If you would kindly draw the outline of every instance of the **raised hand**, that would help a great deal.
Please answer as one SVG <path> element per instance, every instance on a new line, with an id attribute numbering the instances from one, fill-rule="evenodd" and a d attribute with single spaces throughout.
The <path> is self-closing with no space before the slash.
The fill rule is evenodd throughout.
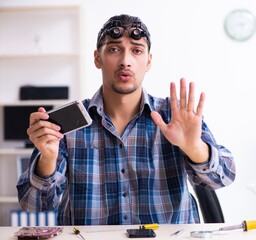
<path id="1" fill-rule="evenodd" d="M 156 124 L 161 130 L 164 135 L 170 143 L 179 147 L 190 157 L 192 161 L 197 162 L 203 162 L 208 160 L 209 154 L 209 150 L 207 145 L 201 139 L 202 115 L 205 98 L 205 94 L 201 93 L 199 101 L 197 106 L 196 111 L 194 111 L 195 99 L 195 85 L 192 81 L 189 85 L 189 91 L 187 94 L 186 81 L 183 77 L 180 81 L 180 102 L 178 102 L 176 91 L 176 85 L 172 82 L 170 85 L 170 99 L 172 111 L 172 115 L 170 123 L 166 124 L 163 120 L 159 113 L 155 112 L 150 113 L 152 118 Z"/>

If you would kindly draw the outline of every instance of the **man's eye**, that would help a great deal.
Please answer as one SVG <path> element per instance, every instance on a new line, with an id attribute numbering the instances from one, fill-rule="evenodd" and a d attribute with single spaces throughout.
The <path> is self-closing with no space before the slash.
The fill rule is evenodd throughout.
<path id="1" fill-rule="evenodd" d="M 114 53 L 119 51 L 119 49 L 115 47 L 111 47 L 110 49 L 109 47 L 109 52 Z"/>
<path id="2" fill-rule="evenodd" d="M 140 49 L 136 49 L 132 51 L 136 54 L 141 54 L 143 51 Z"/>

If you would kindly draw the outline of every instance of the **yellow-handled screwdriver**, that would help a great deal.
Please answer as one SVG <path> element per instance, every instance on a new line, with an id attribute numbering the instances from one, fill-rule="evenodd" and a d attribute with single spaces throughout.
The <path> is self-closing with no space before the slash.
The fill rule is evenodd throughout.
<path id="1" fill-rule="evenodd" d="M 139 226 L 139 229 L 146 229 L 157 230 L 159 228 L 159 224 L 147 224 Z"/>
<path id="2" fill-rule="evenodd" d="M 239 229 L 243 229 L 244 231 L 253 230 L 251 229 L 256 229 L 256 220 L 252 220 L 248 221 L 243 221 L 241 224 L 237 225 L 230 226 L 218 228 L 220 229 L 217 231 L 226 231 Z"/>
<path id="3" fill-rule="evenodd" d="M 86 239 L 81 235 L 81 234 L 80 230 L 76 227 L 75 228 L 74 226 L 73 231 L 76 235 L 78 235 L 84 240 Z"/>

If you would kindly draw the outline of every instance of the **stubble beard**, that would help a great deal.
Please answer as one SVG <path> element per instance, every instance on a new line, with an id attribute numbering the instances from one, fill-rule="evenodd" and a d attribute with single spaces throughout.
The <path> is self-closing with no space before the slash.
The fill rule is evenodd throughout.
<path id="1" fill-rule="evenodd" d="M 130 94 L 136 91 L 137 87 L 135 86 L 134 86 L 127 88 L 119 87 L 114 84 L 112 84 L 112 90 L 117 93 L 120 94 Z"/>

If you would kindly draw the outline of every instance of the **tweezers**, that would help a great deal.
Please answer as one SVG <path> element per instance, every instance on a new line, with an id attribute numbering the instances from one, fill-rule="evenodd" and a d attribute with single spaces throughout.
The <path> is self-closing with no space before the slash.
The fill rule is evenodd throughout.
<path id="1" fill-rule="evenodd" d="M 184 231 L 184 229 L 180 229 L 182 230 L 179 230 L 175 232 L 174 232 L 169 236 L 176 236 L 180 234 L 180 233 Z"/>

